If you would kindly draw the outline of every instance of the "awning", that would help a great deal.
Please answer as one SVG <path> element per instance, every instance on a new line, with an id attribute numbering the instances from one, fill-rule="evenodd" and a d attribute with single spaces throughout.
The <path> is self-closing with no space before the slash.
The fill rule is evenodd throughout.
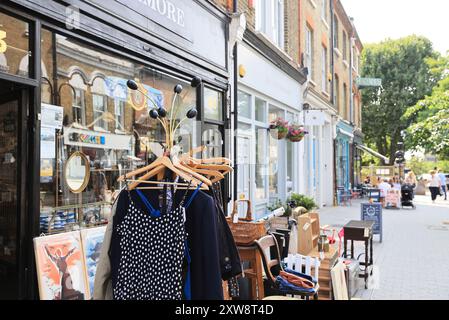
<path id="1" fill-rule="evenodd" d="M 363 145 L 361 145 L 357 144 L 356 147 L 357 148 L 361 150 L 369 153 L 376 157 L 380 158 L 381 159 L 386 163 L 389 163 L 390 159 L 387 157 Z"/>
<path id="2" fill-rule="evenodd" d="M 340 134 L 345 135 L 351 138 L 354 138 L 354 134 L 352 134 L 352 133 L 342 129 L 338 129 L 338 133 L 342 133 Z"/>

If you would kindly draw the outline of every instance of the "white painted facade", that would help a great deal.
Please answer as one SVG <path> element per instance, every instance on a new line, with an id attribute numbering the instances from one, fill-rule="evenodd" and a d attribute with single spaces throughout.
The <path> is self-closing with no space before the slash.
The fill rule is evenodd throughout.
<path id="1" fill-rule="evenodd" d="M 284 72 L 246 43 L 241 43 L 238 49 L 238 63 L 246 69 L 246 76 L 239 78 L 239 87 L 237 107 L 238 119 L 237 129 L 235 133 L 237 137 L 237 158 L 238 176 L 236 185 L 238 198 L 250 199 L 253 204 L 253 216 L 257 219 L 269 213 L 267 207 L 279 199 L 284 202 L 292 192 L 300 192 L 302 175 L 300 162 L 302 163 L 301 146 L 304 142 L 294 143 L 284 139 L 280 140 L 274 139 L 268 130 L 270 121 L 280 117 L 293 123 L 301 123 L 300 119 L 302 102 L 301 84 Z"/>
<path id="2" fill-rule="evenodd" d="M 300 188 L 300 192 L 314 198 L 316 203 L 321 207 L 334 205 L 334 140 L 336 136 L 336 128 L 337 120 L 336 111 L 332 108 L 328 102 L 311 90 L 307 90 L 304 94 L 305 98 L 304 103 L 309 105 L 309 111 L 303 111 L 301 117 L 303 122 L 309 133 L 304 140 L 302 146 L 303 150 L 299 152 L 303 155 L 300 171 L 304 177 Z"/>

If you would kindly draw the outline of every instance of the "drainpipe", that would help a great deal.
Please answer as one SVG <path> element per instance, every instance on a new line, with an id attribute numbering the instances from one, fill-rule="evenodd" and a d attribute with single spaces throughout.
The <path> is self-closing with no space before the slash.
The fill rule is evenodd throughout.
<path id="1" fill-rule="evenodd" d="M 237 136 L 235 133 L 235 129 L 237 129 L 238 121 L 237 103 L 238 99 L 238 43 L 235 43 L 233 48 L 234 66 L 234 90 L 233 94 L 234 104 L 234 125 L 233 130 L 234 128 L 234 166 L 233 197 L 234 201 L 238 199 L 237 190 L 238 167 L 237 164 L 237 153 L 238 149 L 237 140 Z M 233 13 L 236 14 L 238 13 L 238 0 L 233 0 Z"/>

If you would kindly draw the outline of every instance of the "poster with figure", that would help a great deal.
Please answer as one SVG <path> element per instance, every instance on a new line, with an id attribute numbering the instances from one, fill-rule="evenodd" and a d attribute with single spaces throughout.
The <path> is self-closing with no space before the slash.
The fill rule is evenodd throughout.
<path id="1" fill-rule="evenodd" d="M 35 238 L 34 243 L 40 299 L 43 300 L 86 300 L 91 297 L 87 288 L 86 277 L 86 272 L 80 234 L 79 232 L 70 232 L 67 233 Z"/>
<path id="2" fill-rule="evenodd" d="M 81 231 L 81 236 L 83 248 L 85 265 L 86 265 L 86 273 L 89 292 L 90 296 L 93 297 L 94 285 L 95 276 L 98 263 L 106 229 L 106 225 L 105 227 L 94 228 L 90 229 L 85 229 Z"/>

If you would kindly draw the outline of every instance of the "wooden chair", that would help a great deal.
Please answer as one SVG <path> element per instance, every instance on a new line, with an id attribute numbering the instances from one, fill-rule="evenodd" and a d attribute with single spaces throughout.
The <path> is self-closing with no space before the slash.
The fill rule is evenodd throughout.
<path id="1" fill-rule="evenodd" d="M 265 296 L 299 296 L 308 300 L 312 297 L 316 300 L 318 299 L 318 292 L 319 286 L 317 283 L 312 290 L 298 288 L 297 290 L 282 290 L 277 283 L 276 278 L 283 269 L 280 258 L 279 247 L 275 236 L 271 235 L 268 235 L 256 241 L 258 247 L 262 258 L 263 267 L 266 275 L 265 284 Z M 270 252 L 275 252 L 273 259 Z"/>

